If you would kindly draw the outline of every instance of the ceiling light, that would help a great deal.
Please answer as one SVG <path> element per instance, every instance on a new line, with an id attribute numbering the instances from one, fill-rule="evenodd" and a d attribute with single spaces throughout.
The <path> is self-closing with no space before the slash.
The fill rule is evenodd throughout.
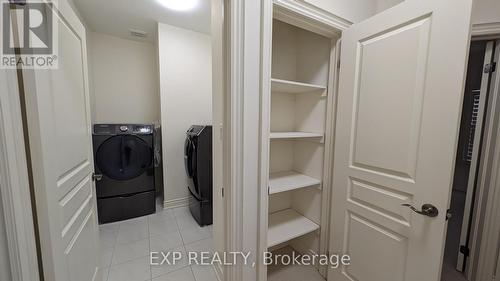
<path id="1" fill-rule="evenodd" d="M 186 11 L 194 9 L 198 4 L 200 0 L 157 0 L 158 2 L 167 8 L 172 10 L 181 11 Z"/>

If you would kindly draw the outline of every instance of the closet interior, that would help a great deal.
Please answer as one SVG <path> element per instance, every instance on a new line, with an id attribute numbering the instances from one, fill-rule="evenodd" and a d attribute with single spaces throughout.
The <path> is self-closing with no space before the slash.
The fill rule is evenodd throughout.
<path id="1" fill-rule="evenodd" d="M 267 239 L 269 251 L 293 251 L 304 254 L 319 254 L 323 251 L 321 247 L 321 230 L 328 215 L 322 208 L 326 175 L 325 168 L 325 145 L 330 137 L 327 128 L 327 112 L 332 112 L 329 108 L 331 91 L 328 89 L 332 48 L 332 39 L 275 18 L 273 19 L 271 73 L 270 82 L 269 139 L 268 224 Z M 268 279 L 272 280 L 289 277 L 285 270 L 278 270 L 268 267 Z M 313 274 L 322 277 L 316 269 Z"/>

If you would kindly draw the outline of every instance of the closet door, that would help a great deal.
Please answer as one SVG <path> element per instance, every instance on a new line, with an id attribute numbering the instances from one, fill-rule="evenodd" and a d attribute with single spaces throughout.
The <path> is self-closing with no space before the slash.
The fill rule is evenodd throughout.
<path id="1" fill-rule="evenodd" d="M 328 280 L 439 281 L 442 260 L 446 225 L 445 217 L 451 190 L 463 91 L 469 35 L 472 0 L 407 0 L 401 4 L 352 27 L 343 32 L 334 161 L 332 218 L 333 226 L 330 253 L 345 253 L 351 255 L 351 265 L 338 269 L 329 269 Z"/>

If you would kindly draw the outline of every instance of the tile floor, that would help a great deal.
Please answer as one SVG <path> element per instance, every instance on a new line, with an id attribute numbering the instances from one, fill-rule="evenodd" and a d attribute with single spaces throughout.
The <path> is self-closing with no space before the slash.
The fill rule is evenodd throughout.
<path id="1" fill-rule="evenodd" d="M 150 251 L 166 252 L 171 251 L 179 251 L 184 253 L 190 251 L 213 251 L 212 240 L 212 226 L 200 227 L 192 217 L 187 208 L 181 208 L 166 210 L 157 208 L 157 213 L 152 215 L 115 223 L 100 225 L 101 270 L 104 281 L 218 281 L 212 266 L 188 265 L 187 258 L 182 260 L 174 265 L 150 265 Z"/>
<path id="2" fill-rule="evenodd" d="M 314 266 L 310 266 L 288 265 L 286 266 L 278 264 L 274 265 L 268 266 L 268 281 L 326 281 L 320 274 Z M 272 252 L 278 254 L 285 254 L 292 255 L 294 249 L 290 247 L 285 247 Z"/>

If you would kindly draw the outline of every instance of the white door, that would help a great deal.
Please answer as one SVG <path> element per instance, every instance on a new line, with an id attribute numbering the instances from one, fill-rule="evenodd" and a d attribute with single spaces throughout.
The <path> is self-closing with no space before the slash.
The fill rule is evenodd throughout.
<path id="1" fill-rule="evenodd" d="M 440 277 L 446 225 L 445 218 L 451 190 L 468 49 L 472 0 L 408 0 L 346 30 L 342 36 L 341 64 L 335 139 L 332 216 L 333 226 L 330 253 L 351 254 L 351 265 L 338 269 L 329 269 L 328 279 L 338 281 L 346 280 L 369 281 L 438 281 Z M 419 214 L 401 204 L 412 204 L 418 211 L 423 204 L 432 204 L 440 213 L 435 217 Z"/>
<path id="2" fill-rule="evenodd" d="M 85 29 L 66 0 L 60 0 L 55 10 L 58 27 L 58 70 L 23 70 L 24 93 L 25 97 L 29 138 L 29 144 L 36 201 L 36 208 L 41 245 L 44 277 L 48 281 L 92 281 L 98 278 L 97 267 L 99 263 L 98 246 L 98 228 L 96 216 L 96 204 L 94 184 L 92 180 L 93 166 L 91 138 L 91 131 Z"/>

